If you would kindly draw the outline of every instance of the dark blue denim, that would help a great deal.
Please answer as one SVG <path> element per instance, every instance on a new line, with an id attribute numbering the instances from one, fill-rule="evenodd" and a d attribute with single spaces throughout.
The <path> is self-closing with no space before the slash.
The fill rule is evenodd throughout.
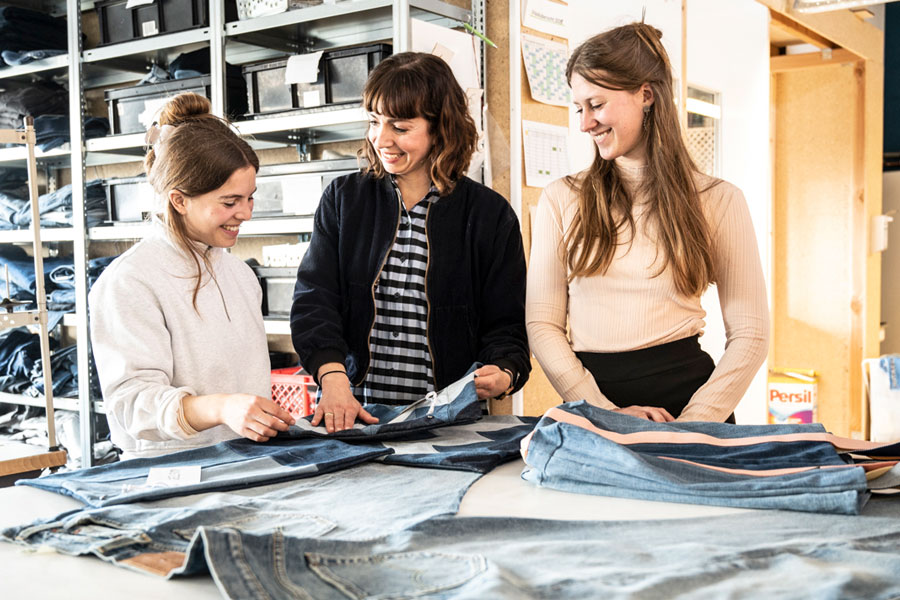
<path id="1" fill-rule="evenodd" d="M 895 505 L 892 518 L 839 516 L 775 511 L 701 518 L 640 521 L 559 521 L 501 518 L 439 518 L 420 523 L 405 531 L 369 541 L 343 541 L 294 537 L 277 532 L 259 534 L 230 529 L 201 528 L 193 540 L 186 572 L 206 564 L 224 596 L 233 599 L 304 599 L 327 600 L 407 598 L 493 600 L 532 598 L 537 599 L 773 598 L 794 599 L 888 600 L 900 596 L 900 522 Z"/>
<path id="2" fill-rule="evenodd" d="M 412 432 L 422 431 L 452 424 L 459 424 L 476 421 L 481 418 L 482 412 L 475 388 L 474 379 L 474 370 L 480 367 L 480 363 L 474 363 L 465 376 L 438 392 L 430 392 L 424 398 L 405 406 L 396 406 L 377 404 L 368 404 L 365 409 L 380 420 L 370 426 L 357 421 L 351 429 L 328 434 L 323 422 L 318 428 L 311 425 L 312 415 L 300 420 L 287 431 L 279 434 L 279 438 L 319 438 L 326 437 L 347 440 L 361 440 L 372 441 L 397 438 Z"/>
<path id="3" fill-rule="evenodd" d="M 72 510 L 54 517 L 0 532 L 0 539 L 32 547 L 51 547 L 65 554 L 92 554 L 118 565 L 164 575 L 183 565 L 190 540 L 198 527 L 232 527 L 249 532 L 269 532 L 277 530 L 296 537 L 326 537 L 330 539 L 369 539 L 400 530 L 432 517 L 455 514 L 464 493 L 480 475 L 436 470 L 425 471 L 394 466 L 364 464 L 342 471 L 321 475 L 314 478 L 227 492 L 217 492 L 151 502 Z M 159 553 L 167 553 L 166 568 L 160 568 Z"/>
<path id="4" fill-rule="evenodd" d="M 213 491 L 231 490 L 311 477 L 369 461 L 391 452 L 388 448 L 363 445 L 350 445 L 335 439 L 306 440 L 302 445 L 291 439 L 273 439 L 263 445 L 241 438 L 201 448 L 188 450 L 151 458 L 139 458 L 40 478 L 16 481 L 16 485 L 27 485 L 70 496 L 90 506 L 99 507 L 161 499 Z M 200 465 L 202 469 L 202 482 L 169 487 L 148 487 L 145 482 L 152 467 L 179 467 Z"/>
<path id="5" fill-rule="evenodd" d="M 757 441 L 758 436 L 782 436 L 799 433 L 825 434 L 821 425 L 782 425 L 744 426 L 719 423 L 657 423 L 597 408 L 585 402 L 575 402 L 552 409 L 539 422 L 527 447 L 525 479 L 542 486 L 573 492 L 663 501 L 740 507 L 857 514 L 868 498 L 865 471 L 840 455 L 828 441 Z M 618 434 L 644 434 L 642 443 L 618 443 L 611 438 Z M 589 423 L 590 428 L 564 422 L 564 416 L 553 419 L 553 411 L 561 411 Z M 689 443 L 672 441 L 675 434 L 695 434 Z M 716 440 L 729 440 L 729 444 L 719 444 Z M 613 435 L 600 435 L 591 428 Z"/>
<path id="6" fill-rule="evenodd" d="M 502 416 L 488 416 L 474 423 L 463 425 L 457 425 L 413 433 L 404 436 L 402 440 L 381 442 L 395 451 L 377 460 L 386 464 L 460 470 L 487 473 L 499 465 L 518 458 L 522 439 L 531 432 L 538 419 L 534 417 Z"/>
<path id="7" fill-rule="evenodd" d="M 164 498 L 210 491 L 235 489 L 307 477 L 396 454 L 401 455 L 391 463 L 482 472 L 494 465 L 515 458 L 518 445 L 531 426 L 518 417 L 492 417 L 470 426 L 475 417 L 469 417 L 472 405 L 478 406 L 471 374 L 436 394 L 430 395 L 428 404 L 411 405 L 405 408 L 383 407 L 399 414 L 393 422 L 380 425 L 390 431 L 370 430 L 368 435 L 359 428 L 353 437 L 320 436 L 316 431 L 299 430 L 300 436 L 279 436 L 263 444 L 240 439 L 152 458 L 130 460 L 88 469 L 17 482 L 71 496 L 91 506 L 103 506 Z M 169 467 L 201 465 L 203 476 L 202 483 L 165 488 L 148 488 L 144 485 L 151 467 Z M 448 431 L 423 440 L 420 434 L 448 425 Z M 411 436 L 407 443 L 402 436 Z"/>
<path id="8" fill-rule="evenodd" d="M 68 115 L 58 115 L 44 114 L 35 118 L 34 124 L 37 147 L 43 151 L 47 151 L 58 147 L 70 141 L 70 123 Z M 89 139 L 108 135 L 110 128 L 109 120 L 104 117 L 97 117 L 87 116 L 84 121 L 84 139 Z"/>

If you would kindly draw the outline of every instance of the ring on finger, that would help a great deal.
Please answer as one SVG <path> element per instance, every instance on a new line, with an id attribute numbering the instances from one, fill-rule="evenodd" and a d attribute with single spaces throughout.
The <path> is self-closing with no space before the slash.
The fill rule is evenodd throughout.
<path id="1" fill-rule="evenodd" d="M 333 418 L 334 414 L 333 412 L 327 412 L 323 414 L 325 417 L 332 416 Z"/>

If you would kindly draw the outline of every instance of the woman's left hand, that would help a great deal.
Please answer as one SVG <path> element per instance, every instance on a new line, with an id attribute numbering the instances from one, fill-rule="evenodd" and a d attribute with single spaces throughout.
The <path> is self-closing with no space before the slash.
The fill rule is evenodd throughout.
<path id="1" fill-rule="evenodd" d="M 508 372 L 494 365 L 486 365 L 474 371 L 475 379 L 475 384 L 478 398 L 482 399 L 495 398 L 502 395 L 509 389 L 512 384 L 511 376 Z"/>

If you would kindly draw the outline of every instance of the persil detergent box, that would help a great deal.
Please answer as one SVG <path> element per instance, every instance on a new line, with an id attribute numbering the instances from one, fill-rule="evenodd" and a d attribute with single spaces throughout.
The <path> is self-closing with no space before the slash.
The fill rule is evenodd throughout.
<path id="1" fill-rule="evenodd" d="M 817 377 L 815 371 L 798 369 L 777 369 L 769 371 L 768 380 L 768 424 L 794 424 L 813 423 L 817 421 Z"/>

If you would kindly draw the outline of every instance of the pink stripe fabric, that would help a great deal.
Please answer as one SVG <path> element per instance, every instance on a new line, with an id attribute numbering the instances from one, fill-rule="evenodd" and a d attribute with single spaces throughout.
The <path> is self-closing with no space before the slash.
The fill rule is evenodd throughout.
<path id="1" fill-rule="evenodd" d="M 737 447 L 762 443 L 781 442 L 812 441 L 832 443 L 837 449 L 850 450 L 869 450 L 883 446 L 885 444 L 839 437 L 829 433 L 803 433 L 733 438 L 718 438 L 706 434 L 691 432 L 638 432 L 627 434 L 618 433 L 598 428 L 586 418 L 572 414 L 555 406 L 543 415 L 557 421 L 581 428 L 601 436 L 621 445 L 656 443 L 679 444 L 703 444 L 724 447 Z"/>
<path id="2" fill-rule="evenodd" d="M 758 470 L 736 469 L 723 467 L 719 467 L 678 458 L 659 456 L 657 458 L 679 462 L 706 469 L 727 473 L 751 476 L 764 477 L 778 476 L 803 472 L 819 469 L 832 468 L 858 468 L 858 465 L 828 465 L 812 467 L 787 468 Z"/>

